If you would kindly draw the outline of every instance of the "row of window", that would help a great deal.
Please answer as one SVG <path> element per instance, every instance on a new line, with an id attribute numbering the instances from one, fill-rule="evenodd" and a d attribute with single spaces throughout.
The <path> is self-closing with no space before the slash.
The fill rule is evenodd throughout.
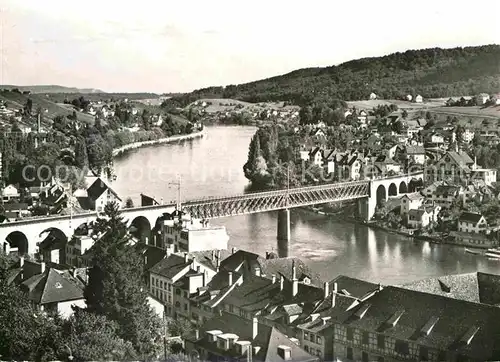
<path id="1" fill-rule="evenodd" d="M 322 338 L 321 336 L 316 335 L 312 333 L 304 332 L 304 334 L 303 339 L 314 343 L 320 345 L 323 343 Z"/>
<path id="2" fill-rule="evenodd" d="M 312 355 L 313 355 L 317 356 L 322 357 L 322 353 L 321 350 L 312 348 L 306 345 L 304 345 L 304 350 Z"/>
<path id="3" fill-rule="evenodd" d="M 171 291 L 171 284 L 165 281 L 165 283 L 162 279 L 158 278 L 155 278 L 153 275 L 151 278 L 152 285 L 157 287 L 158 288 L 166 290 Z"/>

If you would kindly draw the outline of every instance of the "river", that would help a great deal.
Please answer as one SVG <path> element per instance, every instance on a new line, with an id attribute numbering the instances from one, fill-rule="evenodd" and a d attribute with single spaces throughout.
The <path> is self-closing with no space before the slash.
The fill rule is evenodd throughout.
<path id="1" fill-rule="evenodd" d="M 427 277 L 448 274 L 481 271 L 493 273 L 500 271 L 500 261 L 490 260 L 484 257 L 465 253 L 464 248 L 417 241 L 397 235 L 302 210 L 293 209 L 291 215 L 291 241 L 288 250 L 278 250 L 276 238 L 277 214 L 273 212 L 217 219 L 211 220 L 212 224 L 225 225 L 230 236 L 230 247 L 235 247 L 264 255 L 266 251 L 274 251 L 283 255 L 300 257 L 325 279 L 329 280 L 340 274 L 346 275 L 384 284 L 398 284 Z M 247 158 L 249 142 L 257 128 L 236 126 L 232 127 L 207 127 L 205 138 L 135 149 L 114 159 L 117 179 L 112 186 L 124 200 L 129 195 L 137 206 L 140 202 L 140 193 L 167 201 L 175 200 L 177 196 L 176 176 L 181 175 L 181 199 L 190 199 L 208 196 L 222 196 L 243 193 L 249 182 L 244 176 L 242 168 Z"/>

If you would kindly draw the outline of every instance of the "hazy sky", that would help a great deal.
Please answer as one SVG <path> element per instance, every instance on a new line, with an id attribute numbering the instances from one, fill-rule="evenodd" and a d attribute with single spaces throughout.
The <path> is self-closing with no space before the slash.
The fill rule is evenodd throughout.
<path id="1" fill-rule="evenodd" d="M 209 1 L 169 0 L 116 1 L 112 0 L 0 0 L 1 16 L 1 83 L 22 85 L 47 84 L 94 88 L 110 91 L 151 91 L 155 92 L 186 91 L 213 85 L 236 84 L 282 74 L 299 68 L 331 65 L 361 57 L 382 55 L 397 51 L 435 46 L 446 47 L 500 43 L 500 1 L 468 2 L 434 0 L 406 1 L 372 1 L 313 0 L 303 1 L 259 0 L 245 1 L 213 0 Z"/>

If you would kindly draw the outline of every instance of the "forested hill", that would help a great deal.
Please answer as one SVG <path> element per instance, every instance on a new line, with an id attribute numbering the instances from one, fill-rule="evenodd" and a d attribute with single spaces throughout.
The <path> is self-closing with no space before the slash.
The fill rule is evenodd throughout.
<path id="1" fill-rule="evenodd" d="M 367 99 L 371 92 L 375 92 L 380 98 L 393 99 L 409 94 L 435 98 L 482 93 L 500 93 L 500 45 L 488 45 L 486 46 L 445 49 L 437 48 L 400 52 L 385 56 L 353 60 L 337 66 L 300 69 L 287 74 L 249 83 L 224 87 L 212 87 L 198 90 L 184 95 L 171 98 L 169 104 L 184 107 L 195 100 L 203 98 L 231 98 L 251 102 L 278 101 L 290 101 L 295 104 L 301 105 L 322 99 L 333 99 L 354 100 Z"/>

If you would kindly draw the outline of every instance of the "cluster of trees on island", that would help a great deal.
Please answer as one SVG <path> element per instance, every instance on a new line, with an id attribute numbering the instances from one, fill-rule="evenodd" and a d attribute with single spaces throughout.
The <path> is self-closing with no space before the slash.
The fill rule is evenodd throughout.
<path id="1" fill-rule="evenodd" d="M 167 352 L 171 361 L 185 360 L 181 354 L 182 346 L 174 344 L 166 344 L 164 337 L 185 335 L 191 332 L 190 324 L 181 320 L 161 319 L 154 313 L 148 304 L 143 259 L 140 246 L 130 243 L 130 237 L 122 217 L 116 204 L 108 204 L 105 208 L 106 219 L 98 219 L 93 232 L 105 234 L 95 243 L 91 269 L 88 273 L 88 283 L 85 288 L 84 293 L 87 308 L 83 309 L 76 308 L 72 317 L 68 321 L 55 314 L 44 313 L 34 308 L 32 304 L 17 286 L 9 283 L 9 270 L 14 264 L 16 260 L 0 251 L 0 357 L 7 360 L 33 360 L 40 361 L 67 360 L 84 361 L 107 360 L 157 360 Z"/>
<path id="2" fill-rule="evenodd" d="M 297 105 L 302 105 L 332 99 L 354 100 L 367 99 L 372 91 L 381 98 L 390 99 L 398 99 L 407 94 L 415 95 L 420 94 L 428 98 L 449 97 L 459 95 L 486 93 L 496 93 L 500 88 L 498 61 L 500 57 L 500 45 L 485 46 L 445 49 L 437 48 L 400 52 L 381 57 L 367 58 L 350 61 L 337 66 L 300 69 L 287 74 L 245 84 L 205 88 L 166 100 L 174 107 L 184 107 L 197 99 L 208 98 L 232 98 L 249 102 L 288 101 Z"/>

